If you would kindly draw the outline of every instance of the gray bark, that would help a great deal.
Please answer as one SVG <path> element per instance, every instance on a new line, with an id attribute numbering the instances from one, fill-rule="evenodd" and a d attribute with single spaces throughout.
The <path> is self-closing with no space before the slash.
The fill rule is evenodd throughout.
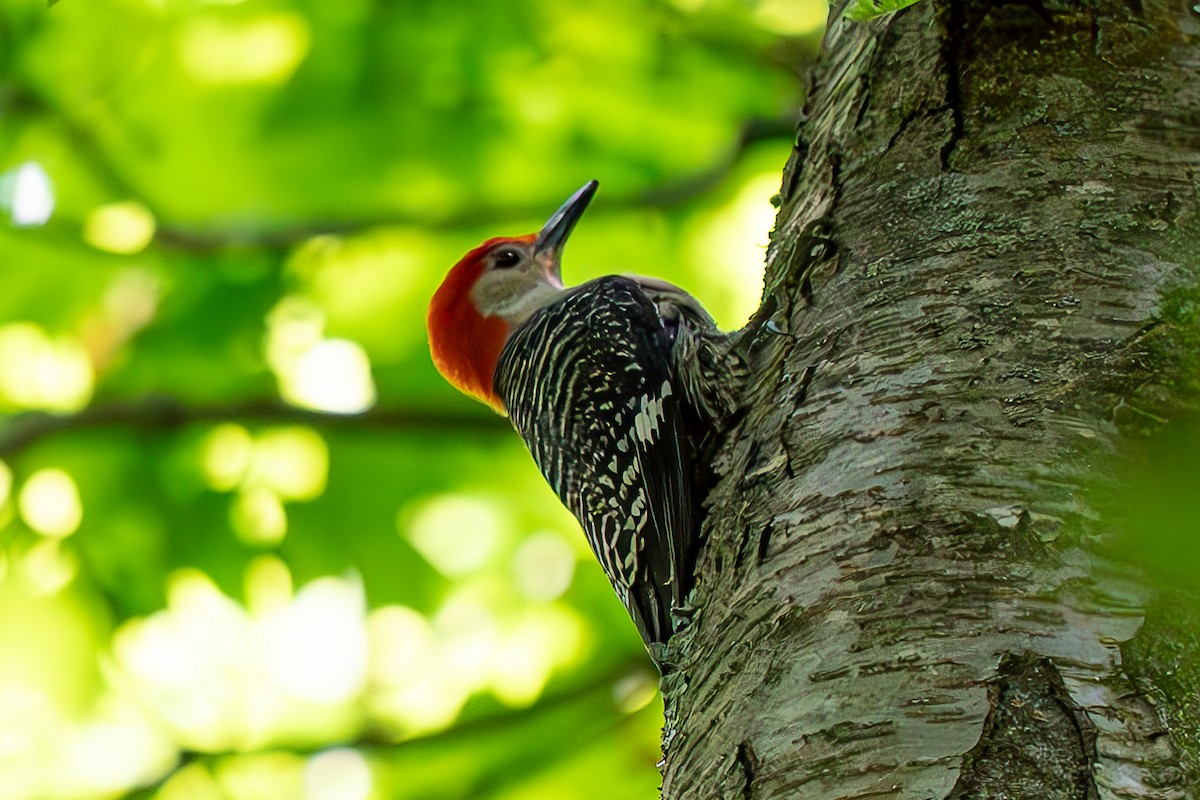
<path id="1" fill-rule="evenodd" d="M 866 24 L 844 23 L 835 7 L 792 160 L 785 168 L 780 215 L 768 258 L 764 324 L 741 343 L 754 369 L 743 416 L 718 458 L 692 623 L 672 644 L 679 667 L 665 679 L 664 798 L 1182 798 L 1196 790 L 1196 639 L 1156 620 L 1170 615 L 1137 572 L 1101 554 L 1109 529 L 1094 502 L 1118 477 L 1116 454 L 1152 420 L 1176 419 L 1195 410 L 1197 321 L 1189 299 L 1200 283 L 1200 14 L 1190 0 L 993 3 L 988 0 L 926 0 L 902 13 Z M 1170 637 L 1172 660 L 1156 645 Z"/>

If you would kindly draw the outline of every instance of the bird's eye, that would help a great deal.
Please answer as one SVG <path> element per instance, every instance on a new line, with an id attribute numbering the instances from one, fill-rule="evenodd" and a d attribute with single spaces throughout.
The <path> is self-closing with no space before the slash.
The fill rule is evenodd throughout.
<path id="1" fill-rule="evenodd" d="M 493 263 L 496 268 L 510 268 L 519 264 L 522 257 L 520 251 L 514 248 L 506 247 L 496 251 L 493 256 Z"/>

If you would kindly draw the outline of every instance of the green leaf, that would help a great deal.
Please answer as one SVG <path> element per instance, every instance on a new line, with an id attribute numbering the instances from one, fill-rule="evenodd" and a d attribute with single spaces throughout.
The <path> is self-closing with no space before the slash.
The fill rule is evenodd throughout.
<path id="1" fill-rule="evenodd" d="M 844 14 L 847 19 L 862 22 L 899 11 L 919 1 L 917 0 L 855 0 L 847 8 Z"/>

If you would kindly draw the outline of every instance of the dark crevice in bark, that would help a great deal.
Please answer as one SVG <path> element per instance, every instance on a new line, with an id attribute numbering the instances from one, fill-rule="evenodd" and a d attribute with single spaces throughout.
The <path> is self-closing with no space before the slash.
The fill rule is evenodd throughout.
<path id="1" fill-rule="evenodd" d="M 943 38 L 941 55 L 945 74 L 945 102 L 931 113 L 950 111 L 950 132 L 939 153 L 943 171 L 952 171 L 952 160 L 959 142 L 966 134 L 964 105 L 968 104 L 963 83 L 966 72 L 975 59 L 974 47 L 981 30 L 994 10 L 1005 6 L 1023 8 L 1037 18 L 1037 24 L 1031 24 L 1027 18 L 1014 24 L 1029 34 L 1056 26 L 1054 14 L 1042 0 L 964 0 L 947 4 L 944 14 L 945 34 Z"/>
<path id="2" fill-rule="evenodd" d="M 861 126 L 866 118 L 871 105 L 870 100 L 870 84 L 868 76 L 864 76 L 859 79 L 860 84 L 858 89 L 859 101 L 859 107 L 854 122 L 854 127 L 857 128 Z"/>
<path id="3" fill-rule="evenodd" d="M 754 781 L 757 770 L 757 758 L 752 747 L 748 741 L 743 741 L 737 746 L 736 761 L 743 775 L 744 783 L 741 789 L 742 800 L 751 800 L 753 793 Z"/>
<path id="4" fill-rule="evenodd" d="M 755 528 L 748 528 L 745 532 L 742 544 L 737 550 L 733 566 L 734 572 L 740 572 L 743 568 L 751 550 L 756 548 L 751 544 L 757 539 L 760 543 L 763 536 L 769 536 L 769 532 L 766 529 L 760 530 L 756 535 Z"/>
<path id="5" fill-rule="evenodd" d="M 1096 4 L 1096 0 L 1088 0 L 1090 43 L 1091 41 L 1093 55 L 1099 56 L 1101 54 L 1100 43 L 1100 31 L 1099 12 Z"/>
<path id="6" fill-rule="evenodd" d="M 817 371 L 817 366 L 811 364 L 806 366 L 802 374 L 797 392 L 797 403 L 802 404 L 806 399 L 808 390 Z"/>
<path id="7" fill-rule="evenodd" d="M 808 154 L 808 145 L 802 133 L 797 133 L 793 148 L 793 152 L 788 162 L 789 168 L 784 170 L 780 194 L 780 206 L 788 204 L 793 198 L 801 176 L 802 168 Z M 777 230 L 773 229 L 771 233 L 771 239 L 775 237 Z"/>
<path id="8" fill-rule="evenodd" d="M 813 283 L 814 272 L 824 265 L 831 263 L 837 252 L 837 244 L 832 222 L 827 218 L 812 221 L 798 236 L 794 248 L 799 265 L 798 293 L 807 305 L 812 305 L 815 301 Z M 834 160 L 834 177 L 836 178 L 840 161 Z"/>
<path id="9" fill-rule="evenodd" d="M 890 137 L 884 150 L 890 150 L 895 146 L 897 141 L 905 134 L 912 123 L 920 119 L 930 116 L 935 116 L 951 109 L 947 106 L 940 106 L 931 110 L 927 110 L 919 108 L 907 114 L 902 117 L 897 128 Z"/>
<path id="10" fill-rule="evenodd" d="M 774 524 L 767 524 L 763 529 L 759 537 L 756 555 L 756 566 L 761 566 L 766 560 L 770 550 L 770 543 L 774 528 Z"/>
<path id="11" fill-rule="evenodd" d="M 829 184 L 832 190 L 832 199 L 825 215 L 831 220 L 838 207 L 843 186 L 841 178 L 843 162 L 843 155 L 839 143 L 833 142 L 827 156 L 830 173 Z"/>
<path id="12" fill-rule="evenodd" d="M 1001 661 L 997 677 L 989 688 L 990 709 L 979 743 L 964 759 L 964 768 L 949 800 L 983 797 L 1059 800 L 1096 800 L 1099 796 L 1092 772 L 1096 757 L 1096 731 L 1085 712 L 1072 701 L 1059 673 L 1049 659 L 1028 654 L 1010 654 Z"/>
<path id="13" fill-rule="evenodd" d="M 799 284 L 799 295 L 806 305 L 812 305 L 814 302 L 814 295 L 811 280 L 811 273 L 805 272 L 801 277 Z"/>
<path id="14" fill-rule="evenodd" d="M 1054 16 L 1051 10 L 1040 0 L 1002 0 L 996 5 L 1014 5 L 1028 9 L 1037 17 L 1044 27 L 1049 28 L 1054 26 L 1055 22 Z"/>
<path id="15" fill-rule="evenodd" d="M 1131 13 L 1136 18 L 1141 19 L 1145 19 L 1145 10 L 1143 0 L 1125 0 L 1125 4 Z"/>
<path id="16" fill-rule="evenodd" d="M 952 2 L 947 5 L 946 13 L 946 32 L 942 47 L 942 55 L 945 71 L 945 100 L 944 107 L 949 110 L 951 117 L 951 125 L 947 140 L 943 144 L 940 150 L 940 160 L 943 171 L 951 171 L 951 159 L 958 142 L 964 134 L 964 125 L 961 90 L 961 56 L 967 34 L 965 22 L 964 6 L 963 2 Z"/>

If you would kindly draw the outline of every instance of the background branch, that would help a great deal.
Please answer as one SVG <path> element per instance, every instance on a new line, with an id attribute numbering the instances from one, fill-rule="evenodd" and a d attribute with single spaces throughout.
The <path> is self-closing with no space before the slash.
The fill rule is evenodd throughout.
<path id="1" fill-rule="evenodd" d="M 621 659 L 590 678 L 551 694 L 544 695 L 536 702 L 526 707 L 506 709 L 458 723 L 451 727 L 399 741 L 380 731 L 366 731 L 354 740 L 343 742 L 338 746 L 353 748 L 368 757 L 384 760 L 405 754 L 409 749 L 433 745 L 452 744 L 483 735 L 502 735 L 507 731 L 574 704 L 611 712 L 611 724 L 603 724 L 607 715 L 595 714 L 597 726 L 604 730 L 617 727 L 628 718 L 629 713 L 617 709 L 616 686 L 640 671 L 651 684 L 655 676 L 646 659 Z M 194 763 L 211 764 L 229 756 L 243 757 L 283 752 L 302 757 L 313 756 L 329 748 L 328 744 L 318 746 L 272 747 L 255 750 L 231 752 L 203 752 L 192 750 L 183 750 L 176 766 L 159 780 L 127 796 L 130 800 L 155 797 L 156 792 L 183 768 Z M 598 732 L 592 728 L 579 734 L 586 737 Z M 545 763 L 550 766 L 557 762 L 552 759 Z"/>
<path id="2" fill-rule="evenodd" d="M 100 404 L 73 414 L 54 414 L 43 412 L 29 412 L 13 415 L 0 425 L 0 458 L 10 458 L 46 438 L 81 430 L 102 427 L 126 427 L 144 430 L 172 430 L 194 423 L 222 421 L 267 424 L 301 424 L 324 430 L 344 430 L 424 432 L 437 432 L 441 434 L 504 434 L 510 429 L 504 419 L 484 411 L 406 407 L 376 408 L 360 414 L 336 414 L 293 407 L 274 400 L 258 399 L 224 405 L 192 406 L 167 396 L 152 396 L 133 400 Z"/>
<path id="3" fill-rule="evenodd" d="M 162 246 L 194 252 L 204 253 L 231 247 L 252 247 L 264 249 L 287 250 L 313 237 L 324 235 L 348 236 L 376 227 L 405 226 L 441 231 L 469 228 L 500 228 L 543 216 L 559 200 L 549 199 L 527 204 L 498 207 L 481 206 L 456 209 L 453 214 L 445 216 L 402 214 L 385 214 L 377 217 L 343 221 L 332 220 L 303 222 L 296 225 L 263 230 L 198 229 L 168 224 L 159 227 L 155 240 Z M 753 118 L 745 121 L 727 151 L 712 164 L 698 172 L 622 196 L 602 196 L 592 205 L 592 214 L 643 208 L 669 208 L 703 196 L 730 175 L 751 147 L 763 141 L 789 139 L 795 134 L 796 118 L 790 115 L 776 118 Z"/>
<path id="4" fill-rule="evenodd" d="M 172 223 L 116 165 L 90 130 L 49 98 L 27 86 L 15 86 L 3 100 L 3 106 L 27 114 L 40 113 L 57 119 L 69 135 L 74 150 L 115 197 L 134 199 L 148 208 L 158 221 L 154 242 L 159 247 L 203 255 L 231 248 L 250 248 L 285 251 L 313 237 L 324 235 L 347 236 L 376 227 L 407 226 L 439 231 L 472 228 L 501 227 L 544 216 L 559 198 L 502 207 L 478 206 L 455 209 L 451 214 L 439 216 L 433 208 L 422 214 L 397 213 L 347 220 L 310 220 L 272 228 L 200 227 Z M 760 117 L 744 120 L 726 151 L 710 165 L 695 172 L 640 191 L 600 197 L 592 206 L 592 214 L 639 208 L 669 208 L 704 195 L 731 174 L 748 150 L 760 142 L 793 138 L 798 119 L 790 114 L 772 118 Z"/>

